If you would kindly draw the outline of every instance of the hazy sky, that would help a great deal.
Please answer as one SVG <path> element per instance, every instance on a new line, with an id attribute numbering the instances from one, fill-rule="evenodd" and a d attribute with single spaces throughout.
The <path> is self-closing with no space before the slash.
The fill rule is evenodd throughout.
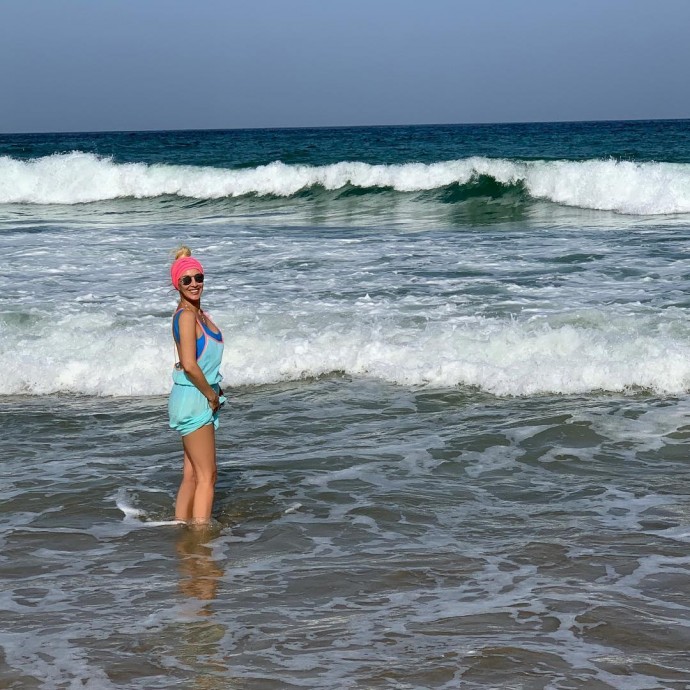
<path id="1" fill-rule="evenodd" d="M 690 118 L 690 0 L 0 0 L 0 132 L 168 129 L 663 118 Z"/>

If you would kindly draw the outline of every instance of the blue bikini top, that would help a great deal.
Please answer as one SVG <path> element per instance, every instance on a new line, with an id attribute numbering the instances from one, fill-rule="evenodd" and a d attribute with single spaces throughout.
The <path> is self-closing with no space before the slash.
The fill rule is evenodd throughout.
<path id="1" fill-rule="evenodd" d="M 206 343 L 206 336 L 208 336 L 219 342 L 223 342 L 222 333 L 215 333 L 208 328 L 204 323 L 197 319 L 202 329 L 201 335 L 196 340 L 196 359 L 198 360 L 204 350 Z M 175 340 L 178 345 L 180 341 L 179 324 L 180 313 L 184 310 L 180 309 L 173 315 L 173 321 L 172 325 L 173 329 L 173 335 Z"/>

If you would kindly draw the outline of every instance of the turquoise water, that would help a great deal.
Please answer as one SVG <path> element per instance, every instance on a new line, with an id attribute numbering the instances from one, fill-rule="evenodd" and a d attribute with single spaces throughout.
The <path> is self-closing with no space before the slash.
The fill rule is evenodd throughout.
<path id="1" fill-rule="evenodd" d="M 587 688 L 685 688 L 688 684 L 688 463 L 690 236 L 690 121 L 0 136 L 0 243 L 7 279 L 0 296 L 0 418 L 3 434 L 1 513 L 0 684 L 16 688 Z M 208 272 L 204 305 L 225 333 L 224 387 L 230 395 L 218 434 L 220 476 L 213 531 L 199 534 L 169 523 L 181 465 L 180 439 L 167 429 L 166 404 L 173 354 L 169 328 L 176 297 L 166 278 L 172 247 L 189 243 Z"/>

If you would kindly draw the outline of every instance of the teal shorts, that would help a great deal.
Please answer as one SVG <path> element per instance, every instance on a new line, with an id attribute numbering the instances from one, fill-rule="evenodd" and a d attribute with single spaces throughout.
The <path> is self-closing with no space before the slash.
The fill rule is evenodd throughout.
<path id="1" fill-rule="evenodd" d="M 215 429 L 219 427 L 218 413 L 213 413 L 205 396 L 193 385 L 174 384 L 168 402 L 169 423 L 171 428 L 176 430 L 183 436 L 209 424 L 213 424 Z M 212 387 L 217 393 L 221 389 L 216 383 Z M 225 402 L 225 397 L 220 397 L 221 404 Z"/>

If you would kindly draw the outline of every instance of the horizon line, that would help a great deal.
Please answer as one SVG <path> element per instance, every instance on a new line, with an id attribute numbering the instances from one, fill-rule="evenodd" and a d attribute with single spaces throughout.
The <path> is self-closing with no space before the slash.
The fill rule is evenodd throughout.
<path id="1" fill-rule="evenodd" d="M 590 119 L 580 120 L 536 120 L 532 121 L 524 120 L 493 122 L 448 122 L 426 123 L 390 124 L 332 125 L 302 125 L 280 126 L 250 127 L 223 127 L 154 129 L 114 129 L 72 130 L 0 132 L 0 136 L 43 135 L 107 134 L 150 133 L 201 132 L 258 131 L 351 129 L 394 128 L 431 127 L 470 127 L 514 125 L 577 124 L 608 123 L 661 122 L 681 122 L 690 120 L 690 116 L 673 118 Z"/>

